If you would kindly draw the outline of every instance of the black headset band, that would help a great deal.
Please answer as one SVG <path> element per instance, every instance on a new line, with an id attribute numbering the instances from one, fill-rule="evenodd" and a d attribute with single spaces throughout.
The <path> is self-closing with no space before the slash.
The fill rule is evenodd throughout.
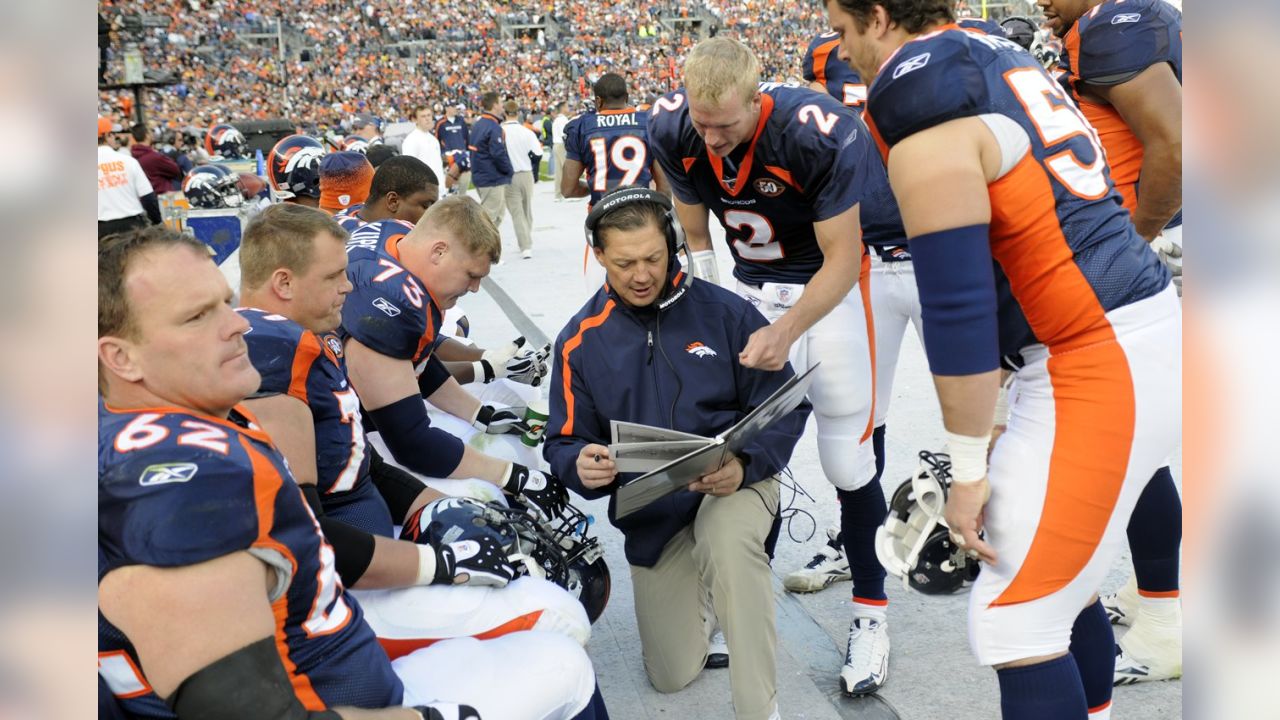
<path id="1" fill-rule="evenodd" d="M 592 208 L 585 222 L 586 238 L 589 246 L 598 247 L 596 240 L 597 228 L 605 216 L 622 207 L 641 202 L 655 204 L 661 207 L 664 213 L 664 220 L 662 230 L 670 243 L 673 253 L 679 245 L 676 228 L 673 204 L 667 196 L 651 189 L 639 187 L 632 187 L 614 190 L 607 194 Z"/>

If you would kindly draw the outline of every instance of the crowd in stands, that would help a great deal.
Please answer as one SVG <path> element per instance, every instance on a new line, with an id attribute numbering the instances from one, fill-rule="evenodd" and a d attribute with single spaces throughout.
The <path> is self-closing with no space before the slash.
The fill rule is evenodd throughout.
<path id="1" fill-rule="evenodd" d="M 174 85 L 147 93 L 147 122 L 165 133 L 189 128 L 201 132 L 215 123 L 284 117 L 310 132 L 348 125 L 357 114 L 391 122 L 412 119 L 416 107 L 462 103 L 473 109 L 478 96 L 491 88 L 514 98 L 537 117 L 563 99 L 575 113 L 589 100 L 591 83 L 606 71 L 625 75 L 635 104 L 676 87 L 681 56 L 697 39 L 692 23 L 662 23 L 661 18 L 707 21 L 747 42 L 761 58 L 765 80 L 798 79 L 803 48 L 826 25 L 822 9 L 810 0 L 603 0 L 587 3 L 564 0 L 433 0 L 429 2 L 393 0 L 101 0 L 99 10 L 115 27 L 107 60 L 107 83 L 120 81 L 124 44 L 139 40 L 147 68 L 172 75 Z M 121 117 L 131 113 L 131 91 L 102 91 L 99 113 Z M 168 20 L 168 27 L 146 27 L 140 35 L 122 32 L 122 13 L 139 13 Z M 287 50 L 284 62 L 279 57 L 276 20 L 281 19 L 280 38 Z M 503 36 L 498 23 L 512 27 L 514 37 Z"/>

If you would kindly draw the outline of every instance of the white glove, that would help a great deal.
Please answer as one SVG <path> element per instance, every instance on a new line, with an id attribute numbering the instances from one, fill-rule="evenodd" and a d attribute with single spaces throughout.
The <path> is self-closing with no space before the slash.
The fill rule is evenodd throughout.
<path id="1" fill-rule="evenodd" d="M 513 341 L 505 345 L 484 351 L 480 360 L 472 363 L 474 381 L 488 383 L 499 377 L 505 377 L 505 373 L 500 375 L 499 369 L 504 368 L 524 345 L 526 341 L 524 337 L 520 336 Z"/>
<path id="2" fill-rule="evenodd" d="M 1182 274 L 1182 248 L 1163 234 L 1157 236 L 1150 243 L 1151 248 L 1157 253 L 1161 261 L 1170 271 L 1175 278 L 1180 278 Z"/>
<path id="3" fill-rule="evenodd" d="M 721 284 L 714 250 L 709 249 L 691 253 L 691 263 L 694 276 L 717 285 Z"/>
<path id="4" fill-rule="evenodd" d="M 500 408 L 489 405 L 482 405 L 478 410 L 477 415 L 472 424 L 475 428 L 489 434 L 518 434 L 529 432 L 530 428 L 523 418 L 524 408 L 504 407 Z"/>
<path id="5" fill-rule="evenodd" d="M 525 348 L 516 353 L 506 364 L 495 368 L 495 374 L 497 378 L 507 378 L 516 382 L 536 387 L 549 373 L 549 368 L 546 361 L 551 351 L 551 345 L 547 344 L 540 348 Z"/>

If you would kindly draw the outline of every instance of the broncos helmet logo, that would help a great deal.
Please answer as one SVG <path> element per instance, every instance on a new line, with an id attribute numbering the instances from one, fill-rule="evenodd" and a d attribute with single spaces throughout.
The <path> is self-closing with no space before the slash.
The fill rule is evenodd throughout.
<path id="1" fill-rule="evenodd" d="M 272 150 L 268 163 L 268 172 L 270 184 L 281 198 L 290 198 L 299 195 L 319 197 L 319 166 L 325 152 L 323 147 L 318 140 L 304 135 L 294 135 L 281 139 Z"/>
<path id="2" fill-rule="evenodd" d="M 239 158 L 245 155 L 247 144 L 247 139 L 240 131 L 230 124 L 219 124 L 211 127 L 205 138 L 205 151 L 212 156 L 220 156 L 224 158 Z"/>

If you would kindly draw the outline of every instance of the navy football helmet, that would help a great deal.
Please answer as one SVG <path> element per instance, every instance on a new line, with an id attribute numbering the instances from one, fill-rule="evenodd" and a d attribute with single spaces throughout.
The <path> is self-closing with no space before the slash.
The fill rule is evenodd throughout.
<path id="1" fill-rule="evenodd" d="M 926 594 L 950 594 L 976 579 L 980 563 L 953 542 L 943 516 L 947 493 L 951 484 L 950 459 L 948 454 L 920 451 L 921 464 L 914 475 L 902 483 L 893 494 L 885 524 L 876 531 L 875 548 L 878 559 L 890 574 L 903 580 L 904 585 Z"/>
<path id="2" fill-rule="evenodd" d="M 243 200 L 239 185 L 239 176 L 225 167 L 211 164 L 194 167 L 183 180 L 182 190 L 192 208 L 203 209 L 217 209 L 238 207 Z"/>
<path id="3" fill-rule="evenodd" d="M 592 519 L 570 504 L 556 517 L 542 523 L 537 523 L 516 498 L 512 507 L 460 497 L 446 497 L 432 502 L 424 508 L 419 522 L 407 524 L 402 531 L 401 539 L 432 545 L 477 539 L 481 536 L 498 539 L 506 549 L 508 559 L 517 569 L 517 575 L 530 575 L 546 579 L 566 589 L 583 605 L 592 623 L 601 615 L 610 597 L 611 579 L 598 539 L 587 535 Z"/>
<path id="4" fill-rule="evenodd" d="M 247 157 L 247 139 L 238 129 L 228 124 L 217 124 L 210 128 L 205 137 L 205 150 L 212 157 L 216 156 L 225 159 L 241 159 Z"/>
<path id="5" fill-rule="evenodd" d="M 317 140 L 309 136 L 296 134 L 281 139 L 272 149 L 267 162 L 268 181 L 277 198 L 286 199 L 300 196 L 320 198 L 320 163 L 325 153 L 323 145 Z"/>

